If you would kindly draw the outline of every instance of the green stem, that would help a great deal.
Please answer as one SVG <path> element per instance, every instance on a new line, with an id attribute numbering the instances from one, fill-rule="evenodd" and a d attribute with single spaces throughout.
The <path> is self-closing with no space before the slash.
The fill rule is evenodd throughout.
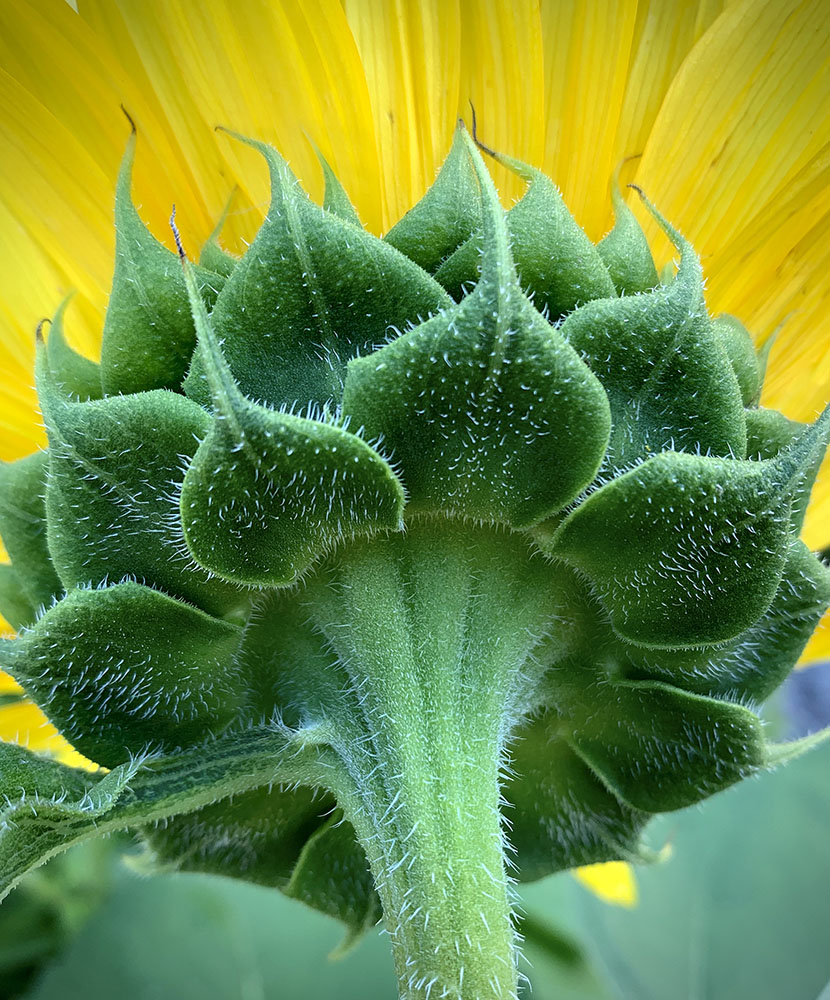
<path id="1" fill-rule="evenodd" d="M 383 906 L 385 926 L 391 940 L 401 995 L 406 1000 L 446 997 L 461 1000 L 516 997 L 516 950 L 499 807 L 499 769 L 517 704 L 533 681 L 529 665 L 548 623 L 550 596 L 545 594 L 525 541 L 506 532 L 437 520 L 410 525 L 406 533 L 342 551 L 323 582 L 307 591 L 306 607 L 336 657 L 339 678 L 322 701 L 349 778 L 339 797 L 366 851 Z"/>
<path id="2" fill-rule="evenodd" d="M 516 996 L 516 947 L 507 882 L 499 811 L 497 760 L 471 759 L 459 746 L 457 754 L 433 754 L 430 765 L 419 764 L 403 770 L 417 771 L 418 783 L 402 775 L 400 787 L 379 816 L 377 796 L 356 825 L 368 856 L 383 908 L 385 926 L 391 942 L 401 997 L 405 1000 L 446 997 L 480 1000 L 488 997 L 508 999 Z M 432 801 L 416 794 L 413 784 L 430 785 Z"/>

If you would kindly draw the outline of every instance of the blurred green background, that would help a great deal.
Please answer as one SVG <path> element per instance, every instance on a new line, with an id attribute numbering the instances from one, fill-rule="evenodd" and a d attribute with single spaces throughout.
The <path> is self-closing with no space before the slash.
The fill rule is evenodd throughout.
<path id="1" fill-rule="evenodd" d="M 697 807 L 659 818 L 648 831 L 652 847 L 671 847 L 667 861 L 637 870 L 640 900 L 632 911 L 610 906 L 595 898 L 569 875 L 555 876 L 521 889 L 524 971 L 531 981 L 533 1000 L 819 1000 L 830 1000 L 830 743 L 786 767 L 749 781 Z M 387 943 L 381 933 L 371 934 L 341 960 L 328 958 L 343 936 L 338 924 L 272 891 L 219 878 L 191 875 L 140 876 L 121 856 L 137 853 L 129 840 L 95 842 L 79 847 L 32 874 L 0 907 L 0 999 L 55 1000 L 303 1000 L 310 996 L 343 1000 L 394 1000 L 396 994 Z M 767 714 L 772 728 L 789 738 L 830 722 L 830 664 L 795 674 Z"/>

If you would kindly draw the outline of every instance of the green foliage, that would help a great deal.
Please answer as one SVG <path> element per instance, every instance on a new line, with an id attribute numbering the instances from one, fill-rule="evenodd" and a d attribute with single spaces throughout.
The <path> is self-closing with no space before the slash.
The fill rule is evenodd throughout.
<path id="1" fill-rule="evenodd" d="M 333 958 L 343 931 L 334 921 L 272 890 L 242 882 L 202 876 L 166 875 L 142 880 L 127 871 L 118 873 L 114 892 L 63 954 L 44 971 L 28 1000 L 64 1000 L 68 997 L 101 1000 L 124 995 L 131 1000 L 159 1000 L 162 996 L 183 1000 L 243 1000 L 263 997 L 295 1000 L 314 996 L 324 1000 L 392 1000 L 397 996 L 387 940 L 376 932 L 368 935 L 362 945 L 342 958 Z"/>
<path id="2" fill-rule="evenodd" d="M 751 626 L 768 609 L 780 582 L 791 538 L 790 518 L 792 501 L 805 467 L 813 462 L 812 427 L 774 462 L 742 462 L 664 452 L 594 491 L 557 529 L 550 551 L 589 575 L 618 632 L 624 637 L 642 644 L 673 647 L 702 645 L 732 638 Z M 822 441 L 830 428 L 830 411 L 816 431 Z"/>
<path id="3" fill-rule="evenodd" d="M 467 149 L 463 124 L 459 123 L 454 135 L 451 149 L 433 184 L 421 200 L 400 219 L 385 236 L 385 240 L 431 274 L 481 227 L 481 194 L 474 167 Z"/>
<path id="4" fill-rule="evenodd" d="M 131 199 L 131 178 L 136 134 L 132 132 L 122 164 L 116 190 L 116 258 L 113 283 L 104 326 L 101 363 L 101 381 L 106 394 L 138 392 L 158 388 L 178 389 L 189 364 L 195 341 L 195 332 L 182 272 L 176 256 L 159 243 L 142 222 Z M 199 280 L 203 293 L 212 302 L 224 282 L 222 274 L 200 269 Z"/>
<path id="5" fill-rule="evenodd" d="M 351 222 L 361 227 L 360 220 L 345 190 L 328 162 L 318 150 L 317 153 L 324 176 L 324 193 L 323 208 L 347 222 Z"/>
<path id="6" fill-rule="evenodd" d="M 39 608 L 48 607 L 63 589 L 48 552 L 44 495 L 48 455 L 44 452 L 39 452 L 15 462 L 0 464 L 0 535 L 10 558 L 13 575 L 7 573 L 2 593 L 7 594 L 0 609 L 3 614 L 8 608 L 12 617 L 26 623 L 32 621 Z"/>
<path id="7" fill-rule="evenodd" d="M 581 890 L 573 904 L 577 929 L 613 995 L 621 1000 L 682 1000 L 695 995 L 717 1000 L 751 997 L 755 1000 L 815 1000 L 830 976 L 827 935 L 830 907 L 826 887 L 830 874 L 826 835 L 830 806 L 827 783 L 830 747 L 823 746 L 798 761 L 693 809 L 656 821 L 648 839 L 657 845 L 670 843 L 672 853 L 664 862 L 638 870 L 640 901 L 633 911 L 610 907 Z M 547 898 L 550 888 L 542 883 L 528 894 L 527 903 L 535 913 L 556 916 L 563 902 Z"/>
<path id="8" fill-rule="evenodd" d="M 0 572 L 0 607 L 22 634 L 0 644 L 0 659 L 66 737 L 109 774 L 82 774 L 14 747 L 2 747 L 0 861 L 6 885 L 73 842 L 115 829 L 137 829 L 152 853 L 145 866 L 226 874 L 276 888 L 346 923 L 351 941 L 384 914 L 403 996 L 424 999 L 436 983 L 463 1000 L 516 993 L 515 934 L 510 918 L 500 796 L 522 880 L 591 861 L 643 858 L 642 832 L 651 814 L 684 808 L 807 746 L 770 750 L 754 710 L 786 677 L 830 599 L 830 573 L 796 538 L 830 430 L 830 412 L 808 427 L 756 407 L 763 366 L 738 322 L 706 314 L 701 266 L 688 242 L 650 207 L 681 255 L 678 271 L 659 284 L 641 229 L 615 189 L 616 227 L 596 248 L 580 230 L 550 179 L 517 161 L 498 157 L 529 182 L 525 198 L 505 214 L 477 147 L 461 127 L 433 189 L 381 240 L 364 231 L 327 163 L 324 207 L 313 205 L 276 151 L 253 141 L 271 169 L 272 203 L 259 235 L 239 261 L 221 251 L 214 232 L 198 266 L 175 258 L 146 231 L 129 199 L 132 138 L 119 179 L 116 210 L 118 255 L 100 369 L 66 347 L 59 314 L 38 356 L 38 386 L 50 450 L 0 469 L 0 529 L 12 562 Z"/>
<path id="9" fill-rule="evenodd" d="M 477 287 L 457 306 L 424 323 L 373 354 L 350 363 L 343 404 L 344 412 L 371 437 L 381 437 L 403 467 L 412 510 L 443 511 L 526 527 L 560 510 L 593 479 L 605 450 L 609 428 L 608 403 L 599 383 L 543 318 L 520 289 L 511 254 L 505 218 L 482 166 L 481 177 L 485 234 L 490 248 Z"/>
<path id="10" fill-rule="evenodd" d="M 66 298 L 61 304 L 51 322 L 46 350 L 50 368 L 60 373 L 61 385 L 64 393 L 82 402 L 87 400 L 100 398 L 103 393 L 101 381 L 100 365 L 75 352 L 66 342 L 63 331 L 63 318 L 70 299 Z"/>
<path id="11" fill-rule="evenodd" d="M 725 349 L 726 353 L 739 385 L 744 406 L 757 406 L 762 384 L 762 364 L 755 350 L 751 336 L 744 326 L 734 317 L 727 314 L 721 314 L 713 319 L 712 324 Z"/>
<path id="12" fill-rule="evenodd" d="M 602 381 L 612 412 L 612 433 L 605 464 L 614 469 L 625 467 L 653 453 L 675 450 L 742 458 L 747 444 L 740 389 L 721 340 L 716 334 L 705 308 L 701 265 L 689 243 L 652 209 L 654 214 L 681 254 L 677 277 L 645 294 L 593 301 L 572 313 L 564 322 L 560 331 Z"/>
<path id="13" fill-rule="evenodd" d="M 211 319 L 232 374 L 245 396 L 275 406 L 299 407 L 340 400 L 347 360 L 371 350 L 394 330 L 403 330 L 450 303 L 446 295 L 428 275 L 386 244 L 329 211 L 311 203 L 287 165 L 271 147 L 243 139 L 262 153 L 269 167 L 273 198 L 264 225 L 216 300 Z M 211 399 L 203 362 L 198 351 L 185 384 L 187 394 L 202 404 Z"/>
<path id="14" fill-rule="evenodd" d="M 611 192 L 615 216 L 614 228 L 597 244 L 597 250 L 612 279 L 617 292 L 621 295 L 629 295 L 654 289 L 659 280 L 647 240 L 635 216 L 623 199 L 615 175 Z"/>
<path id="15" fill-rule="evenodd" d="M 521 286 L 531 298 L 537 310 L 552 322 L 585 302 L 616 295 L 613 281 L 599 253 L 571 215 L 554 183 L 541 172 L 509 157 L 497 156 L 499 160 L 529 183 L 524 197 L 504 216 L 506 227 Z M 484 252 L 493 238 L 483 229 L 473 235 L 436 270 L 435 277 L 458 302 L 477 283 Z"/>
<path id="16" fill-rule="evenodd" d="M 244 603 L 244 597 L 235 587 L 211 578 L 194 565 L 185 545 L 182 527 L 175 515 L 175 495 L 181 488 L 186 463 L 193 458 L 200 438 L 207 435 L 211 420 L 201 407 L 180 395 L 161 390 L 114 396 L 85 405 L 69 401 L 58 387 L 48 359 L 41 350 L 38 367 L 38 387 L 50 442 L 49 475 L 46 491 L 49 554 L 65 588 L 95 586 L 129 576 L 144 581 L 191 602 L 212 613 L 224 613 Z"/>
<path id="17" fill-rule="evenodd" d="M 159 746 L 168 749 L 195 743 L 207 733 L 219 731 L 233 719 L 241 697 L 232 658 L 240 639 L 240 627 L 210 616 L 159 591 L 130 582 L 97 589 L 74 588 L 13 645 L 12 662 L 15 675 L 51 718 L 59 719 L 65 736 L 87 757 L 110 768 L 124 761 L 126 755 Z M 153 640 L 146 642 L 148 627 Z"/>
<path id="18" fill-rule="evenodd" d="M 321 771 L 328 765 L 324 753 L 299 745 L 272 727 L 249 728 L 176 753 L 135 757 L 104 774 L 86 774 L 7 742 L 0 744 L 4 797 L 0 811 L 0 900 L 32 869 L 74 844 L 121 829 L 145 827 L 173 815 L 192 812 L 221 799 L 280 782 L 319 784 Z"/>

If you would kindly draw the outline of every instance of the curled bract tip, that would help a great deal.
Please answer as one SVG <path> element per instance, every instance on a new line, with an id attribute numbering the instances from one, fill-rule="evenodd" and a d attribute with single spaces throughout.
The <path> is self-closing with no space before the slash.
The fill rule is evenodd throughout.
<path id="1" fill-rule="evenodd" d="M 133 135 L 137 135 L 137 128 L 134 120 L 123 104 L 120 105 L 121 110 L 127 119 L 128 121 Z"/>

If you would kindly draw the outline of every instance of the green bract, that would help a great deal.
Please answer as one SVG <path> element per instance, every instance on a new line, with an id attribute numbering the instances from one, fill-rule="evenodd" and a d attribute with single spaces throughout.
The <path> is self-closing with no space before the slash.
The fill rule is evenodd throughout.
<path id="1" fill-rule="evenodd" d="M 651 814 L 685 807 L 798 750 L 769 747 L 755 709 L 787 675 L 830 599 L 830 574 L 797 539 L 809 490 L 830 433 L 830 414 L 805 427 L 758 406 L 763 367 L 738 321 L 706 314 L 700 264 L 690 245 L 646 202 L 680 255 L 676 276 L 661 285 L 639 224 L 615 189 L 616 227 L 595 247 L 542 173 L 501 156 L 529 183 L 525 197 L 505 214 L 475 144 L 460 127 L 447 160 L 429 193 L 381 240 L 365 231 L 327 163 L 325 207 L 313 205 L 274 149 L 250 142 L 266 159 L 274 192 L 266 223 L 242 259 L 229 257 L 212 237 L 198 266 L 176 258 L 146 231 L 129 199 L 132 138 L 116 190 L 117 258 L 100 368 L 73 353 L 61 335 L 62 306 L 38 355 L 37 379 L 50 450 L 0 469 L 0 531 L 12 561 L 0 574 L 0 608 L 21 634 L 2 643 L 2 662 L 74 746 L 108 771 L 86 775 L 7 744 L 0 749 L 2 887 L 76 840 L 124 827 L 139 831 L 157 865 L 235 876 L 273 886 L 344 921 L 354 936 L 383 917 L 391 938 L 403 997 L 511 997 L 516 976 L 505 848 L 520 880 L 603 859 L 642 859 L 641 833 Z"/>

